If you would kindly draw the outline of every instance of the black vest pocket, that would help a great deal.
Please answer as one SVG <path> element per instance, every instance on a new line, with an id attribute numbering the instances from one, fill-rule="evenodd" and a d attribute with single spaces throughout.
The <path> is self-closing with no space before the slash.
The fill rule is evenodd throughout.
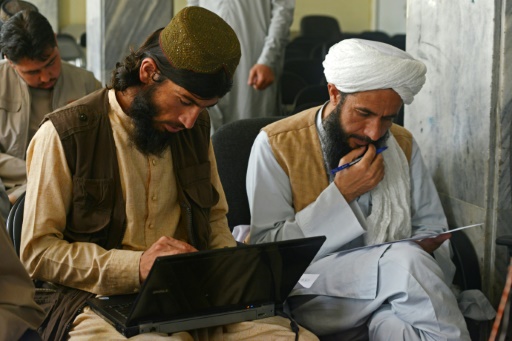
<path id="1" fill-rule="evenodd" d="M 210 163 L 206 162 L 199 165 L 182 169 L 178 171 L 178 175 L 181 181 L 183 188 L 189 199 L 193 201 L 198 207 L 209 209 L 217 203 L 219 199 L 219 195 L 211 183 L 211 174 Z"/>
<path id="2" fill-rule="evenodd" d="M 98 232 L 109 226 L 111 218 L 114 201 L 114 192 L 113 194 L 114 183 L 113 179 L 88 179 L 76 177 L 73 180 L 73 202 L 71 210 L 71 224 L 68 224 L 67 229 L 71 232 L 83 234 L 89 234 Z"/>

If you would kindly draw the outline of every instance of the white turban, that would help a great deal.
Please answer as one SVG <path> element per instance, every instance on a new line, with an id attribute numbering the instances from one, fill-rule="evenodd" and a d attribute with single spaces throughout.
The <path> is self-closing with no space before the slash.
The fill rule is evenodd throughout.
<path id="1" fill-rule="evenodd" d="M 390 88 L 397 92 L 405 104 L 410 104 L 425 82 L 426 66 L 404 51 L 390 45 L 374 41 L 359 39 L 346 39 L 332 46 L 323 62 L 324 72 L 327 82 L 334 84 L 339 91 L 346 93 L 352 93 L 356 92 Z"/>

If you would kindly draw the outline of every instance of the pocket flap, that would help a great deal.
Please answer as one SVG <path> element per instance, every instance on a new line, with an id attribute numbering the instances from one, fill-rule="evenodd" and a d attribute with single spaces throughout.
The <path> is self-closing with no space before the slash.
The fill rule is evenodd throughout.
<path id="1" fill-rule="evenodd" d="M 201 208 L 209 208 L 216 204 L 219 199 L 219 195 L 211 183 L 211 174 L 210 161 L 196 166 L 188 167 L 178 171 L 178 176 L 183 186 L 183 189 L 188 196 Z"/>
<path id="2" fill-rule="evenodd" d="M 1 96 L 0 97 L 0 108 L 1 110 L 5 110 L 7 112 L 17 112 L 21 110 L 21 108 L 22 102 L 20 97 L 13 98 L 6 96 L 5 98 Z"/>

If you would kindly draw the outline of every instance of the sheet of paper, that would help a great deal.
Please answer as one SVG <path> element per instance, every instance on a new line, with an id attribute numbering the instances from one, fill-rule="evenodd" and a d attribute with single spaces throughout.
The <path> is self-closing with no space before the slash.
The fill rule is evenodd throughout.
<path id="1" fill-rule="evenodd" d="M 303 274 L 299 280 L 298 282 L 304 287 L 306 288 L 310 288 L 317 279 L 319 276 L 319 274 Z"/>
<path id="2" fill-rule="evenodd" d="M 338 254 L 343 253 L 350 252 L 356 250 L 367 248 L 391 244 L 400 242 L 420 240 L 428 238 L 432 238 L 445 234 L 463 230 L 469 228 L 483 225 L 483 223 L 477 223 L 479 224 L 474 224 L 461 227 L 454 228 L 440 233 L 427 233 L 408 238 L 403 239 L 379 244 L 363 246 L 337 252 Z"/>

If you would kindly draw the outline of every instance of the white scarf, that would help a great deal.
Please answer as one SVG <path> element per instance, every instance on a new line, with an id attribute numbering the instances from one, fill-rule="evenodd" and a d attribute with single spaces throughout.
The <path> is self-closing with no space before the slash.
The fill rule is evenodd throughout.
<path id="1" fill-rule="evenodd" d="M 410 192 L 410 175 L 408 162 L 402 150 L 397 143 L 395 138 L 391 135 L 387 142 L 388 149 L 383 153 L 385 168 L 385 175 L 382 181 L 371 191 L 372 203 L 372 209 L 370 214 L 367 218 L 367 232 L 365 236 L 366 245 L 372 245 L 401 239 L 410 237 L 411 233 Z"/>

